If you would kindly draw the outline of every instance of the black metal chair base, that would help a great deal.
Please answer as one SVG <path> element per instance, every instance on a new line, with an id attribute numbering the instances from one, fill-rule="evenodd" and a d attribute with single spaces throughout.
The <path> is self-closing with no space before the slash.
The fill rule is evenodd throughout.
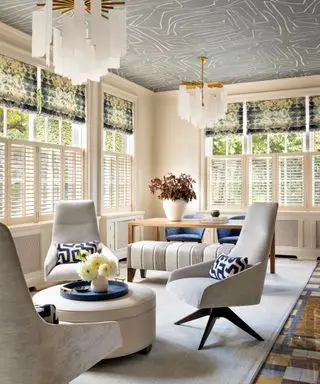
<path id="1" fill-rule="evenodd" d="M 265 340 L 258 334 L 247 324 L 227 306 L 222 308 L 207 308 L 201 309 L 187 316 L 180 320 L 175 323 L 176 325 L 180 325 L 185 323 L 205 316 L 209 316 L 209 318 L 204 332 L 201 341 L 199 345 L 198 350 L 202 349 L 217 319 L 221 317 L 225 318 L 253 337 L 260 341 Z"/>

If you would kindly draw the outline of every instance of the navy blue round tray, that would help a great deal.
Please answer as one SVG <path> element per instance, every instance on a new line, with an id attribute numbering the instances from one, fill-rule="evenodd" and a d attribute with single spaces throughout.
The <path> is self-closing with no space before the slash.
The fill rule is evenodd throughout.
<path id="1" fill-rule="evenodd" d="M 77 280 L 65 284 L 60 288 L 60 292 L 61 296 L 67 299 L 73 300 L 84 301 L 97 301 L 114 299 L 123 296 L 128 293 L 128 286 L 126 283 L 115 281 L 109 281 L 108 286 L 108 292 L 94 292 L 90 290 L 90 281 Z"/>

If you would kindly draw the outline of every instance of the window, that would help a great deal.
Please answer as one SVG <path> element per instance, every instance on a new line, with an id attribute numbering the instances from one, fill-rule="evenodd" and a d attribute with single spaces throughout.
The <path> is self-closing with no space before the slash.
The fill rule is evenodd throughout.
<path id="1" fill-rule="evenodd" d="M 134 107 L 133 102 L 105 93 L 103 95 L 104 120 L 103 143 L 103 195 L 102 204 L 105 212 L 116 211 L 132 211 L 133 165 L 133 113 Z"/>
<path id="2" fill-rule="evenodd" d="M 127 211 L 132 209 L 132 167 L 133 159 L 132 152 L 133 136 L 117 131 L 106 129 L 104 133 L 103 172 L 103 206 L 105 211 Z"/>
<path id="3" fill-rule="evenodd" d="M 66 121 L 4 107 L 0 107 L 0 125 L 1 129 L 0 144 L 0 220 L 9 224 L 51 219 L 55 203 L 61 199 L 82 199 L 84 195 L 84 152 L 81 141 L 83 126 Z"/>
<path id="4" fill-rule="evenodd" d="M 257 202 L 265 202 L 278 201 L 281 210 L 299 210 L 320 209 L 320 96 L 315 96 L 308 98 L 297 98 L 259 102 L 244 103 L 244 114 L 247 118 L 243 120 L 243 136 L 229 134 L 211 137 L 207 137 L 206 141 L 208 190 L 207 197 L 207 209 L 221 207 L 232 210 L 239 209 L 246 209 L 248 205 Z M 309 118 L 309 130 L 305 128 L 308 124 L 307 117 Z M 210 131 L 211 135 L 215 134 L 215 128 Z M 237 121 L 242 121 L 238 114 Z"/>

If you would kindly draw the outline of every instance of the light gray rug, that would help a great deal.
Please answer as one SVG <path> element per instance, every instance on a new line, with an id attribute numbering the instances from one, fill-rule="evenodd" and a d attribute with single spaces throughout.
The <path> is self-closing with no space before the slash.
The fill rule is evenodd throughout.
<path id="1" fill-rule="evenodd" d="M 258 342 L 227 321 L 222 319 L 218 320 L 202 351 L 196 351 L 207 319 L 200 319 L 183 326 L 175 326 L 173 322 L 194 310 L 174 298 L 165 289 L 166 274 L 149 273 L 149 278 L 140 283 L 154 289 L 157 295 L 157 336 L 151 353 L 146 356 L 138 354 L 127 357 L 110 360 L 91 369 L 72 382 L 72 384 L 142 384 L 146 383 L 165 384 L 199 384 L 206 383 L 223 384 L 252 383 L 272 346 L 286 319 L 291 311 L 308 280 L 315 266 L 315 262 L 305 262 L 289 260 L 278 260 L 277 265 L 277 271 L 275 275 L 267 274 L 266 282 L 262 300 L 260 304 L 255 306 L 238 308 L 234 310 L 264 338 L 265 342 Z"/>

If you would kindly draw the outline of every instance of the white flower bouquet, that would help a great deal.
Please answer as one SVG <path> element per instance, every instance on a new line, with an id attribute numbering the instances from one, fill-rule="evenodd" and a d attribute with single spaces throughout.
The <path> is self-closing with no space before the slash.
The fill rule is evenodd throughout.
<path id="1" fill-rule="evenodd" d="M 77 271 L 82 280 L 92 281 L 97 279 L 100 277 L 110 278 L 118 274 L 118 263 L 116 257 L 112 257 L 108 255 L 104 255 L 103 253 L 96 253 L 90 254 L 86 251 L 82 251 L 84 250 L 78 252 L 77 259 L 81 261 L 78 264 Z"/>

